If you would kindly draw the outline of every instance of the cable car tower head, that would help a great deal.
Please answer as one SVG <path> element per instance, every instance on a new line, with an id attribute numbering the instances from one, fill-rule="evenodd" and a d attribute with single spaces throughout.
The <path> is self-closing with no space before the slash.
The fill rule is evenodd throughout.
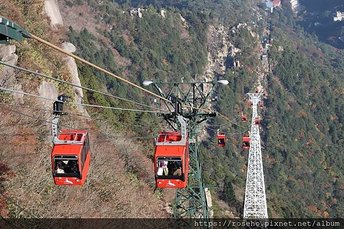
<path id="1" fill-rule="evenodd" d="M 198 130 L 199 124 L 207 120 L 208 117 L 215 117 L 217 113 L 211 112 L 207 109 L 202 109 L 206 102 L 209 101 L 215 86 L 219 84 L 225 85 L 228 84 L 228 80 L 206 81 L 197 82 L 195 79 L 191 82 L 159 82 L 155 83 L 151 80 L 145 80 L 142 84 L 146 86 L 151 85 L 165 98 L 171 102 L 165 105 L 171 112 L 162 116 L 176 131 L 170 131 L 160 132 L 156 141 L 154 159 L 154 169 L 156 180 L 156 186 L 162 188 L 176 188 L 176 198 L 173 207 L 173 214 L 174 218 L 190 217 L 207 219 L 209 215 L 208 207 L 205 190 L 202 178 L 202 172 L 199 159 L 198 140 Z M 168 84 L 172 86 L 165 95 L 157 84 Z M 172 124 L 180 123 L 180 129 L 178 132 Z M 211 84 L 205 90 L 204 84 Z M 181 169 L 174 169 L 181 165 Z M 182 109 L 181 104 L 183 104 L 185 109 Z"/>
<path id="2" fill-rule="evenodd" d="M 53 143 L 54 145 L 51 154 L 52 173 L 55 185 L 83 185 L 86 180 L 90 162 L 90 149 L 88 132 L 85 130 L 68 130 L 64 129 L 60 130 L 58 124 L 60 116 L 67 114 L 63 112 L 63 104 L 67 101 L 67 97 L 63 95 L 60 95 L 53 105 L 53 116 L 52 127 Z"/>

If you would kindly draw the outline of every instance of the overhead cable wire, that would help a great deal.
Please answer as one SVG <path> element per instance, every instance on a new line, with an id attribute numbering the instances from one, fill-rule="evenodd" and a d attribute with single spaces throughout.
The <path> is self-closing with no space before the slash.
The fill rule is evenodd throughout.
<path id="1" fill-rule="evenodd" d="M 39 111 L 50 112 L 51 114 L 52 110 L 50 109 L 45 109 L 31 106 L 27 106 L 14 104 L 2 103 L 0 101 L 0 106 L 17 107 L 26 109 L 30 110 Z M 84 117 L 88 119 L 97 120 L 104 120 L 101 118 L 94 118 L 86 115 L 82 115 L 80 114 L 74 113 L 67 111 L 68 112 L 63 112 L 65 113 L 69 116 L 79 116 Z M 148 137 L 129 136 L 127 137 L 131 138 L 140 139 L 144 139 Z M 132 125 L 135 126 L 143 126 L 141 125 Z M 51 124 L 51 122 L 48 123 Z M 41 121 L 43 121 L 42 119 Z M 151 138 L 150 136 L 149 138 Z"/>
<path id="2" fill-rule="evenodd" d="M 151 140 L 155 139 L 157 135 L 147 135 L 147 137 L 135 136 L 127 136 L 123 135 L 125 136 L 116 136 L 116 139 L 126 139 L 145 140 Z M 24 134 L 15 133 L 11 134 L 4 134 L 0 133 L 0 136 L 3 136 L 4 139 L 10 137 L 18 137 L 18 136 L 22 137 L 33 136 L 37 136 L 37 134 L 36 133 Z M 105 138 L 107 139 L 97 140 L 98 139 L 91 141 L 94 143 L 103 143 L 107 142 L 114 143 L 114 140 L 109 138 Z M 36 155 L 40 153 L 31 153 L 33 154 L 28 154 L 31 155 Z M 90 130 L 91 129 L 79 128 L 80 129 L 86 130 Z M 30 117 L 28 118 L 36 119 L 38 119 L 34 117 Z M 15 111 L 11 110 L 11 112 L 13 112 L 18 113 Z M 66 126 L 61 126 L 61 125 L 59 126 L 64 127 Z M 73 128 L 68 127 L 71 129 Z M 20 113 L 19 115 L 21 115 Z"/>
<path id="3" fill-rule="evenodd" d="M 223 124 L 205 124 L 205 126 L 206 128 L 215 130 L 221 128 L 225 127 L 231 124 L 232 123 L 227 122 Z"/>
<path id="4" fill-rule="evenodd" d="M 59 47 L 39 37 L 32 34 L 30 34 L 30 37 L 38 41 L 39 42 L 44 44 L 60 52 L 77 60 L 98 70 L 102 72 L 128 84 L 151 95 L 164 101 L 168 103 L 172 103 L 171 101 L 146 89 L 134 83 L 115 74 L 109 71 L 90 62 L 78 56 L 66 51 Z M 226 116 L 218 112 L 219 116 L 223 117 L 223 118 L 232 123 L 239 126 L 237 123 L 235 123 Z"/>
<path id="5" fill-rule="evenodd" d="M 46 100 L 56 102 L 54 101 L 62 102 L 64 102 L 56 99 L 53 99 L 41 96 L 28 93 L 22 91 L 18 91 L 11 89 L 0 87 L 0 90 L 7 92 L 13 92 L 11 93 L 21 94 L 29 96 L 38 98 Z"/>
<path id="6" fill-rule="evenodd" d="M 222 114 L 222 113 L 215 111 L 215 113 L 224 119 L 233 124 L 239 127 L 243 128 L 245 127 L 243 127 L 237 123 L 233 121 L 228 117 L 227 116 Z M 211 112 L 214 110 L 207 108 L 209 109 L 199 108 L 198 110 L 206 112 Z M 191 105 L 190 107 L 192 108 Z"/>
<path id="7" fill-rule="evenodd" d="M 98 70 L 108 75 L 115 77 L 115 78 L 128 84 L 151 95 L 164 101 L 168 103 L 172 103 L 173 102 L 169 100 L 146 89 L 134 83 L 107 70 L 80 57 L 76 55 L 66 51 L 59 47 L 35 35 L 30 33 L 29 36 L 34 39 L 41 43 L 42 43 L 57 51 L 62 53 L 75 59 Z M 229 118 L 224 115 L 219 113 L 219 115 L 231 122 L 232 122 Z M 235 123 L 234 123 L 234 124 L 238 125 Z"/>
<path id="8" fill-rule="evenodd" d="M 185 105 L 184 106 L 184 107 L 192 109 L 196 109 L 200 111 L 206 112 L 210 112 L 211 113 L 215 111 L 213 109 L 211 108 L 206 108 L 196 107 L 192 105 L 187 105 L 189 104 Z M 243 127 L 241 126 L 237 123 L 231 120 L 230 118 L 223 114 L 219 112 L 216 111 L 215 112 L 218 115 L 224 119 L 235 125 L 239 127 Z M 190 83 L 186 83 L 184 84 L 188 84 Z M 171 90 L 169 94 L 170 94 L 172 90 Z M 201 83 L 203 82 L 198 82 Z M 180 90 L 179 87 L 178 89 Z"/>
<path id="9" fill-rule="evenodd" d="M 79 104 L 82 106 L 88 107 L 101 108 L 114 110 L 127 111 L 137 112 L 154 113 L 158 113 L 167 114 L 167 112 L 160 112 L 149 110 L 132 109 L 128 108 L 121 108 L 117 107 L 105 106 L 89 104 Z"/>
<path id="10" fill-rule="evenodd" d="M 47 123 L 48 124 L 54 124 L 53 122 L 35 117 L 25 113 L 17 111 L 18 110 L 8 109 L 10 108 L 6 108 L 4 109 L 14 113 L 33 119 L 38 121 Z M 143 140 L 148 139 L 152 139 L 155 137 L 152 135 L 146 135 L 146 137 L 136 136 L 116 136 L 115 135 L 116 139 L 120 138 L 129 139 L 127 138 L 134 139 L 141 139 Z M 60 127 L 72 129 L 74 128 L 72 126 L 62 125 L 59 124 Z M 96 140 L 95 142 L 99 143 L 100 142 L 110 142 L 113 140 L 109 139 L 107 140 L 100 140 L 102 141 Z M 90 130 L 92 129 L 82 128 L 81 129 L 86 130 Z M 7 133 L 6 136 L 8 136 Z M 27 134 L 24 135 L 27 136 Z M 2 135 L 1 133 L 0 135 Z"/>
<path id="11" fill-rule="evenodd" d="M 44 122 L 48 124 L 56 124 L 50 121 L 38 118 L 34 116 L 32 116 L 28 114 L 20 112 L 19 111 L 7 108 L 4 109 L 7 110 L 11 112 L 13 112 L 26 117 L 37 120 L 37 121 Z M 71 129 L 74 127 L 71 126 L 67 126 L 65 125 L 63 126 Z"/>
<path id="12" fill-rule="evenodd" d="M 107 109 L 115 110 L 128 111 L 136 112 L 153 113 L 164 113 L 166 112 L 161 112 L 149 110 L 131 109 L 125 108 L 113 107 L 109 106 L 105 106 L 89 104 L 78 104 L 72 103 L 70 104 L 76 105 L 80 105 L 86 107 L 91 107 Z M 0 90 L 7 92 L 18 93 L 16 94 L 21 94 L 34 97 L 51 101 L 64 102 L 56 99 L 53 99 L 41 96 L 28 93 L 11 89 L 0 87 Z"/>
<path id="13" fill-rule="evenodd" d="M 216 112 L 219 116 L 233 124 L 239 127 L 244 128 L 242 126 L 237 123 L 233 121 L 228 117 L 224 115 L 219 112 Z"/>
<path id="14" fill-rule="evenodd" d="M 158 109 L 151 106 L 144 104 L 136 102 L 135 101 L 124 98 L 100 91 L 86 87 L 77 85 L 70 82 L 52 77 L 35 71 L 24 68 L 6 63 L 2 61 L 0 61 L 0 64 L 16 69 L 22 71 L 30 73 L 35 75 L 62 83 L 79 88 L 89 91 L 93 92 L 107 96 L 117 99 L 127 102 L 142 106 L 147 107 L 153 109 Z"/>
<path id="15" fill-rule="evenodd" d="M 41 111 L 53 113 L 51 112 L 54 110 L 50 109 L 46 109 L 33 106 L 28 106 L 13 104 L 5 103 L 1 103 L 0 101 L 0 105 L 4 105 L 9 106 L 23 108 L 37 111 Z M 95 119 L 89 116 L 75 113 L 67 111 L 68 112 L 63 112 L 65 113 L 69 114 L 67 115 L 76 116 L 83 117 L 94 120 Z M 97 118 L 96 119 L 97 121 Z"/>
<path id="16" fill-rule="evenodd" d="M 128 102 L 137 104 L 138 105 L 156 109 L 148 105 L 135 102 L 135 101 L 130 100 L 116 96 L 106 93 L 89 88 L 71 83 L 70 82 L 58 79 L 45 75 L 41 73 L 38 73 L 34 71 L 20 67 L 8 64 L 4 62 L 0 61 L 0 64 L 2 64 L 9 67 L 12 67 L 19 70 L 28 72 L 32 74 L 40 76 L 49 79 L 63 83 L 76 87 L 83 89 L 101 94 L 118 99 Z M 231 120 L 226 116 L 218 112 L 216 112 L 217 114 L 234 125 L 241 126 Z M 126 111 L 124 110 L 131 111 L 144 112 L 143 110 L 133 109 L 127 109 L 123 108 L 119 109 L 117 108 L 113 108 L 113 110 L 121 110 Z M 152 95 L 153 93 L 148 90 L 144 89 L 145 88 L 139 87 L 146 91 L 149 91 Z M 211 111 L 208 109 L 198 109 L 200 110 L 207 111 Z M 110 107 L 106 107 L 98 106 L 101 108 L 106 108 L 111 109 Z M 165 101 L 171 102 L 171 101 L 164 98 Z M 69 53 L 64 51 L 64 53 L 68 55 Z M 82 104 L 85 106 L 89 106 L 90 105 Z M 159 96 L 159 98 L 163 98 L 164 97 Z M 192 106 L 185 106 L 187 107 L 191 107 L 192 109 Z M 151 111 L 150 111 L 149 113 L 155 113 Z M 93 105 L 94 108 L 97 105 Z M 54 101 L 58 101 L 56 100 L 51 100 Z M 25 94 L 24 92 L 21 94 Z M 75 56 L 72 54 L 71 54 L 71 55 Z M 13 91 L 12 91 L 12 92 L 16 93 Z M 47 98 L 42 98 L 45 99 Z M 160 112 L 163 113 L 165 112 Z"/>
<path id="17" fill-rule="evenodd" d="M 39 37 L 32 34 L 30 34 L 31 37 L 36 40 L 60 52 L 77 60 L 98 70 L 117 79 L 149 94 L 166 102 L 171 103 L 171 101 L 146 89 L 134 83 L 115 74 L 109 71 L 90 62 L 78 56 L 66 51 L 59 47 L 51 43 L 46 41 Z"/>
<path id="18" fill-rule="evenodd" d="M 7 108 L 4 109 L 17 114 L 20 115 L 33 119 L 39 121 L 43 123 L 50 124 L 56 124 L 51 121 L 39 118 L 36 117 L 22 112 L 19 112 L 19 111 Z M 65 125 L 67 124 L 61 125 L 59 123 L 59 126 L 64 128 L 65 129 L 73 129 L 76 127 L 69 125 Z M 81 129 L 89 131 L 93 129 L 90 128 L 79 128 Z"/>

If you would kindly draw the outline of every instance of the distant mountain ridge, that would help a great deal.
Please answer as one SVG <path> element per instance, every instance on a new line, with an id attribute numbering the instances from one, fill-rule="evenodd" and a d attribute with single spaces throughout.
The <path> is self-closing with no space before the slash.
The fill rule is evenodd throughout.
<path id="1" fill-rule="evenodd" d="M 344 12 L 344 1 L 338 0 L 325 1 L 317 0 L 300 0 L 303 10 L 300 14 L 301 19 L 300 23 L 308 33 L 315 33 L 321 41 L 329 44 L 337 48 L 344 49 L 344 20 L 335 22 L 333 18 L 335 17 L 337 11 Z"/>

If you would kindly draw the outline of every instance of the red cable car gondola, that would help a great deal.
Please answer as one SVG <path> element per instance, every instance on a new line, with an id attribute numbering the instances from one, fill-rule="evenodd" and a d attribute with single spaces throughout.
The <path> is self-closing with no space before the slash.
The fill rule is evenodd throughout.
<path id="1" fill-rule="evenodd" d="M 247 116 L 242 113 L 241 114 L 241 120 L 244 122 L 248 121 L 247 120 Z"/>
<path id="2" fill-rule="evenodd" d="M 90 149 L 88 132 L 85 130 L 63 130 L 59 131 L 58 125 L 60 116 L 65 114 L 63 111 L 63 105 L 67 98 L 66 96 L 60 95 L 53 105 L 53 114 L 54 116 L 52 121 L 53 147 L 51 154 L 52 173 L 55 185 L 83 185 L 86 180 L 90 163 Z"/>
<path id="3" fill-rule="evenodd" d="M 250 137 L 248 136 L 244 136 L 242 140 L 242 148 L 245 150 L 249 150 L 250 146 Z"/>
<path id="4" fill-rule="evenodd" d="M 187 137 L 186 128 L 186 124 L 184 120 L 181 116 L 178 116 L 178 119 L 181 124 L 181 132 L 172 132 L 174 131 L 161 132 L 156 140 L 155 145 L 154 168 L 156 180 L 156 187 L 161 188 L 185 188 L 188 182 L 189 164 L 189 145 Z"/>
<path id="5" fill-rule="evenodd" d="M 86 180 L 89 168 L 90 162 L 90 150 L 88 132 L 84 130 L 61 130 L 58 136 L 54 140 L 54 146 L 51 155 L 52 167 L 54 182 L 57 185 L 83 185 Z"/>
<path id="6" fill-rule="evenodd" d="M 261 123 L 261 120 L 259 116 L 255 118 L 254 122 L 257 126 L 258 125 Z"/>
<path id="7" fill-rule="evenodd" d="M 218 143 L 219 146 L 224 147 L 225 145 L 225 134 L 223 133 L 217 133 L 217 137 Z"/>

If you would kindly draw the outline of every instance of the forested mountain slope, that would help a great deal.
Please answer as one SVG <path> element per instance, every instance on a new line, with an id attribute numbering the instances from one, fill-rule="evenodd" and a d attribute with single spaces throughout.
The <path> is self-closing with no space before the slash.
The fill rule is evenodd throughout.
<path id="1" fill-rule="evenodd" d="M 240 122 L 241 111 L 250 116 L 251 110 L 245 100 L 245 93 L 255 91 L 257 78 L 261 71 L 260 46 L 263 35 L 271 20 L 271 34 L 273 41 L 268 53 L 271 71 L 264 86 L 268 96 L 261 111 L 263 159 L 269 217 L 343 217 L 344 186 L 343 173 L 343 137 L 344 101 L 343 78 L 344 62 L 343 51 L 321 43 L 298 26 L 286 3 L 271 15 L 257 5 L 260 1 L 241 0 L 203 1 L 128 1 L 64 0 L 58 2 L 65 25 L 52 29 L 49 25 L 49 19 L 43 15 L 43 1 L 37 0 L 31 6 L 22 1 L 0 0 L 0 14 L 15 21 L 32 32 L 59 46 L 64 40 L 76 45 L 76 54 L 138 84 L 147 79 L 167 82 L 185 80 L 204 80 L 207 76 L 227 79 L 230 85 L 218 89 L 214 94 L 219 100 L 211 106 L 231 118 L 232 123 L 218 117 L 208 122 L 200 150 L 204 182 L 211 187 L 215 217 L 225 216 L 242 217 L 242 212 L 247 166 L 247 152 L 241 149 L 241 136 L 249 130 L 249 124 Z M 51 104 L 25 97 L 16 103 L 26 115 L 35 116 L 31 118 L 2 108 L 1 132 L 5 137 L 1 139 L 1 187 L 3 206 L 3 216 L 68 217 L 169 217 L 169 204 L 174 196 L 173 190 L 153 192 L 154 176 L 152 168 L 153 139 L 166 126 L 159 115 L 97 109 L 86 109 L 92 119 L 71 115 L 63 119 L 64 125 L 91 130 L 92 165 L 87 183 L 82 188 L 58 187 L 53 184 L 50 167 L 50 124 L 34 119 L 49 120 Z M 63 57 L 38 43 L 29 40 L 20 44 L 16 43 L 19 66 L 30 68 L 63 79 L 70 79 Z M 87 66 L 78 63 L 78 71 L 82 85 L 154 106 L 154 99 L 136 89 L 130 87 Z M 84 91 L 84 102 L 98 105 L 137 108 L 131 104 L 94 93 Z M 23 91 L 36 93 L 42 82 L 16 71 L 15 85 L 21 85 Z M 218 128 L 226 133 L 228 140 L 225 149 L 217 147 L 214 135 Z M 62 84 L 57 84 L 58 92 L 74 96 L 72 88 Z M 1 94 L 1 103 L 14 104 L 14 99 L 7 94 Z M 34 115 L 40 107 L 47 111 Z M 70 107 L 71 114 L 77 112 L 74 107 Z"/>
<path id="2" fill-rule="evenodd" d="M 271 146 L 266 150 L 274 157 L 273 166 L 269 169 L 270 179 L 279 181 L 270 186 L 271 190 L 270 198 L 276 202 L 275 207 L 280 206 L 279 214 L 286 217 L 290 216 L 294 217 L 305 216 L 342 217 L 343 213 L 342 204 L 343 184 L 342 153 L 344 140 L 343 117 L 344 102 L 343 85 L 343 51 L 321 43 L 316 38 L 305 33 L 297 26 L 292 27 L 280 17 L 274 17 L 275 28 L 274 32 L 276 44 L 271 54 L 275 66 L 270 79 L 271 88 L 268 103 L 266 144 Z M 283 46 L 283 51 L 278 47 Z M 290 32 L 287 36 L 286 31 Z"/>
<path id="3" fill-rule="evenodd" d="M 139 140 L 143 135 L 139 136 L 132 130 L 127 128 L 125 132 L 120 128 L 115 128 L 120 121 L 102 118 L 110 112 L 94 108 L 87 111 L 92 118 L 78 111 L 73 103 L 75 95 L 73 88 L 65 84 L 48 81 L 36 76 L 1 66 L 1 87 L 10 88 L 15 90 L 33 94 L 39 94 L 43 85 L 49 85 L 57 91 L 56 96 L 63 93 L 71 97 L 72 103 L 64 107 L 69 114 L 60 119 L 62 128 L 79 129 L 89 130 L 91 142 L 91 166 L 86 185 L 78 187 L 55 186 L 52 177 L 50 153 L 52 149 L 51 136 L 51 124 L 52 102 L 18 94 L 1 93 L 1 172 L 1 214 L 5 217 L 42 217 L 46 218 L 63 217 L 94 217 L 98 218 L 103 217 L 148 217 L 152 218 L 169 216 L 166 209 L 167 203 L 161 200 L 159 193 L 153 193 L 153 181 L 154 177 L 151 171 L 151 161 L 146 157 L 150 152 Z M 21 43 L 14 42 L 11 46 L 1 46 L 1 55 L 6 54 L 5 50 L 10 49 L 19 56 L 17 65 L 60 79 L 71 81 L 71 76 L 64 57 L 43 45 L 27 39 Z M 16 22 L 32 33 L 58 45 L 67 40 L 67 34 L 63 28 L 57 30 L 50 27 L 48 18 L 43 14 L 43 1 L 31 1 L 32 5 L 19 1 L 1 1 L 0 14 Z M 7 62 L 10 56 L 1 56 L 1 60 Z M 114 117 L 120 117 L 121 113 L 117 113 Z M 153 135 L 142 138 L 151 139 Z"/>
<path id="4" fill-rule="evenodd" d="M 341 206 L 343 187 L 342 173 L 343 127 L 343 108 L 344 104 L 343 89 L 343 51 L 319 42 L 317 38 L 306 33 L 298 26 L 291 11 L 284 5 L 282 10 L 276 10 L 271 18 L 273 44 L 268 53 L 272 70 L 268 77 L 268 82 L 267 86 L 268 96 L 264 103 L 262 128 L 263 160 L 265 172 L 266 190 L 269 216 L 274 217 L 341 217 L 343 213 Z M 241 133 L 231 137 L 233 145 L 227 148 L 225 154 L 220 153 L 212 147 L 207 146 L 203 153 L 204 158 L 205 175 L 210 183 L 221 185 L 219 180 L 223 180 L 225 186 L 219 192 L 221 197 L 242 213 L 242 201 L 246 176 L 245 163 L 248 155 L 239 148 Z M 235 93 L 245 91 L 245 85 L 237 87 L 237 77 L 233 78 L 230 84 L 234 86 L 233 91 L 228 93 L 224 92 L 227 96 L 222 95 L 220 103 L 220 111 L 226 106 L 225 112 L 240 104 L 241 95 Z M 229 134 L 242 131 L 241 126 L 232 125 Z M 231 112 L 234 116 L 239 117 L 239 112 Z M 209 155 L 209 150 L 215 153 Z M 209 160 L 213 161 L 209 167 Z"/>

